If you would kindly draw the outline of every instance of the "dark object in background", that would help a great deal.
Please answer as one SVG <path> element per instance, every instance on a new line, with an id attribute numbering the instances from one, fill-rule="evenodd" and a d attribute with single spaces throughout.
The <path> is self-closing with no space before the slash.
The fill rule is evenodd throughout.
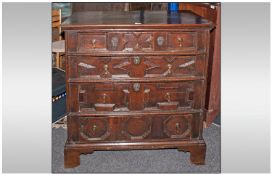
<path id="1" fill-rule="evenodd" d="M 179 3 L 168 3 L 168 11 L 178 11 L 179 9 Z"/>
<path id="2" fill-rule="evenodd" d="M 72 13 L 76 12 L 93 11 L 129 11 L 148 10 L 167 10 L 167 3 L 143 3 L 139 2 L 121 3 L 97 3 L 76 2 L 72 3 Z M 127 6 L 128 4 L 128 8 L 127 10 Z"/>
<path id="3" fill-rule="evenodd" d="M 66 111 L 66 91 L 65 76 L 65 72 L 57 68 L 52 68 L 52 120 L 53 124 L 55 122 L 65 115 Z"/>
<path id="4" fill-rule="evenodd" d="M 72 3 L 72 10 L 73 14 L 75 12 L 92 11 L 124 11 L 125 7 L 125 3 L 104 3 L 98 2 L 94 3 L 82 2 L 75 2 L 77 3 Z"/>

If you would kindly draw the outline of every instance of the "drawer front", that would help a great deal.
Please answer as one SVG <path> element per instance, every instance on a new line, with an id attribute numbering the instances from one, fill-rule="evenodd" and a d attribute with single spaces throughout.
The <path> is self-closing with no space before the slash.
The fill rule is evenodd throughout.
<path id="1" fill-rule="evenodd" d="M 132 52 L 179 52 L 194 53 L 197 51 L 203 51 L 203 46 L 206 47 L 203 43 L 207 37 L 206 34 L 209 31 L 184 31 L 176 32 L 178 31 L 168 32 L 159 32 L 161 31 L 153 32 L 142 31 L 140 32 L 131 31 L 123 32 L 86 32 L 68 31 L 67 36 L 68 39 L 66 44 L 68 53 L 88 53 L 90 54 L 98 52 L 112 52 L 110 53 L 119 52 L 127 53 Z"/>
<path id="2" fill-rule="evenodd" d="M 120 79 L 148 77 L 172 77 L 195 76 L 204 76 L 205 72 L 205 55 L 189 56 L 178 56 L 174 55 L 164 56 L 139 56 L 135 56 L 117 57 L 103 57 L 81 56 L 68 56 L 68 61 L 70 69 L 69 73 L 69 77 L 74 78 L 84 78 L 84 77 L 93 79 L 106 78 L 116 78 Z"/>
<path id="3" fill-rule="evenodd" d="M 200 80 L 196 81 L 173 82 L 167 83 L 99 83 L 92 83 L 70 84 L 70 92 L 68 96 L 68 100 L 70 105 L 70 110 L 74 112 L 81 111 L 123 111 L 146 110 L 177 110 L 198 109 L 202 108 L 202 104 L 204 84 L 204 80 Z"/>
<path id="4" fill-rule="evenodd" d="M 154 50 L 157 51 L 192 51 L 192 52 L 197 50 L 197 33 L 195 32 L 176 32 L 170 33 L 164 32 L 166 33 L 156 33 L 154 34 L 155 44 Z"/>
<path id="5" fill-rule="evenodd" d="M 86 52 L 101 51 L 105 51 L 106 49 L 106 38 L 105 34 L 101 33 L 79 33 L 77 38 L 78 48 L 78 52 Z"/>
<path id="6" fill-rule="evenodd" d="M 140 115 L 118 116 L 94 116 L 90 117 L 86 116 L 72 116 L 75 118 L 72 123 L 68 123 L 71 129 L 73 125 L 78 127 L 77 132 L 75 131 L 70 133 L 74 135 L 74 137 L 69 135 L 68 138 L 72 138 L 76 141 L 82 142 L 105 141 L 132 141 L 143 140 L 170 139 L 176 139 L 187 140 L 191 139 L 198 138 L 200 133 L 199 126 L 202 120 L 199 113 L 171 115 L 170 114 L 160 115 Z"/>

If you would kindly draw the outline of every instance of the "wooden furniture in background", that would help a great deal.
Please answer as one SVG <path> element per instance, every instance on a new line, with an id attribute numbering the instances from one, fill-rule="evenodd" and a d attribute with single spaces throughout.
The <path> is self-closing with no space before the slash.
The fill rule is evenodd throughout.
<path id="1" fill-rule="evenodd" d="M 57 28 L 58 30 L 58 40 L 62 40 L 61 31 L 62 33 L 61 28 L 61 9 L 53 9 L 52 12 L 52 28 Z"/>
<path id="2" fill-rule="evenodd" d="M 126 11 L 145 10 L 167 10 L 167 3 L 151 3 L 145 2 L 143 3 L 139 2 L 121 3 L 89 3 L 79 2 L 81 3 L 76 2 L 74 3 L 72 3 L 72 9 L 73 13 L 75 12 L 94 11 Z"/>
<path id="3" fill-rule="evenodd" d="M 211 32 L 210 42 L 209 63 L 207 79 L 208 80 L 207 87 L 207 94 L 205 108 L 206 109 L 205 126 L 207 127 L 213 122 L 216 117 L 220 116 L 220 71 L 221 49 L 221 7 L 220 3 L 179 3 L 179 10 L 190 10 L 199 15 L 211 21 L 215 24 L 215 28 Z"/>
<path id="4" fill-rule="evenodd" d="M 62 58 L 62 56 L 65 52 L 65 42 L 66 41 L 62 40 L 61 31 L 62 33 L 61 26 L 61 9 L 53 9 L 52 12 L 52 28 L 57 28 L 58 30 L 58 40 L 52 42 L 52 51 L 55 55 L 55 57 L 56 67 L 61 69 L 62 67 L 62 62 L 63 62 L 61 58 Z"/>
<path id="5" fill-rule="evenodd" d="M 77 12 L 92 11 L 124 11 L 127 7 L 126 3 L 104 3 L 94 2 L 90 3 L 86 2 L 74 2 L 76 3 L 72 3 L 72 11 L 73 13 Z"/>
<path id="6" fill-rule="evenodd" d="M 80 165 L 80 153 L 91 153 L 97 150 L 150 149 L 175 148 L 181 151 L 189 151 L 192 164 L 204 164 L 205 160 L 206 146 L 202 136 L 203 124 L 203 112 L 205 105 L 208 60 L 209 52 L 210 34 L 213 24 L 207 20 L 190 12 L 167 13 L 167 11 L 145 11 L 121 12 L 87 12 L 75 13 L 63 23 L 62 27 L 65 32 L 66 44 L 66 60 L 67 66 L 66 75 L 67 97 L 67 131 L 68 135 L 64 150 L 65 168 L 74 167 Z"/>

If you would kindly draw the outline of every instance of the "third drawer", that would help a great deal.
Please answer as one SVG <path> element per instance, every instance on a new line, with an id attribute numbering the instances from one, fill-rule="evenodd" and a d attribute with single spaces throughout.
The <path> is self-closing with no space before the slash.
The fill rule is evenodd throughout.
<path id="1" fill-rule="evenodd" d="M 68 103 L 70 107 L 69 111 L 73 112 L 84 111 L 89 111 L 93 112 L 98 111 L 114 111 L 118 112 L 127 111 L 156 110 L 178 110 L 201 109 L 203 108 L 204 91 L 205 87 L 204 80 L 196 80 L 194 81 L 168 82 L 156 82 L 152 83 L 148 82 L 114 83 L 113 82 L 103 83 L 73 83 L 69 84 L 68 99 Z"/>

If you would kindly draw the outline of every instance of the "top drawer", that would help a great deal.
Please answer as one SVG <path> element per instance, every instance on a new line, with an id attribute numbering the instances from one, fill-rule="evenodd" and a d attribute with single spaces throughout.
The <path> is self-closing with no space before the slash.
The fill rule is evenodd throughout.
<path id="1" fill-rule="evenodd" d="M 66 36 L 67 38 L 67 53 L 80 53 L 95 54 L 103 52 L 118 53 L 126 53 L 141 52 L 145 53 L 160 52 L 170 52 L 189 53 L 204 52 L 206 51 L 205 38 L 206 37 L 205 32 L 201 31 L 167 32 L 131 32 L 86 32 L 68 31 Z"/>

